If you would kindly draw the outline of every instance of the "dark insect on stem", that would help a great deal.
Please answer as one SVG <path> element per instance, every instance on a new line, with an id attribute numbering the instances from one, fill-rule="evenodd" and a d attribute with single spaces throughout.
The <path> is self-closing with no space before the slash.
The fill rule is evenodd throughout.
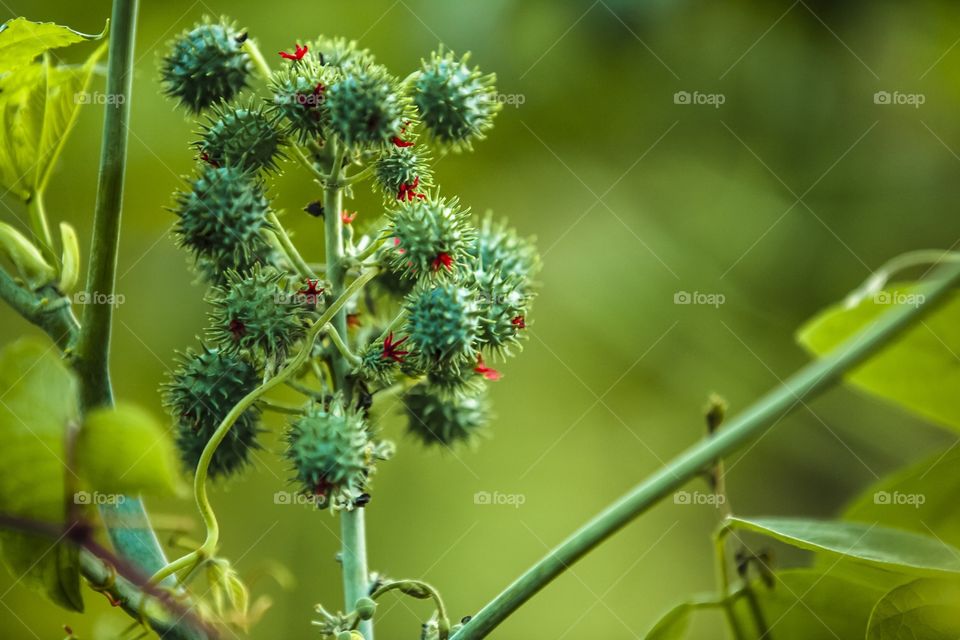
<path id="1" fill-rule="evenodd" d="M 355 507 L 363 507 L 370 503 L 371 499 L 371 495 L 368 493 L 363 493 L 355 498 L 353 503 Z"/>
<path id="2" fill-rule="evenodd" d="M 239 44 L 243 44 L 248 38 L 248 32 L 244 32 L 239 34 L 234 38 L 237 43 Z"/>
<path id="3" fill-rule="evenodd" d="M 321 201 L 313 201 L 305 206 L 303 209 L 304 211 L 314 217 L 323 219 L 325 215 L 324 207 Z"/>

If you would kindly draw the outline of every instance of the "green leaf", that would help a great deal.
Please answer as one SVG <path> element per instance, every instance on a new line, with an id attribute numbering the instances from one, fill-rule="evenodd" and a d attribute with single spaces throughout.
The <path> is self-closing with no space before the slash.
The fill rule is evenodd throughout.
<path id="1" fill-rule="evenodd" d="M 91 488 L 100 492 L 116 494 L 128 494 L 147 493 L 161 495 L 171 495 L 177 491 L 177 460 L 172 444 L 163 429 L 153 416 L 136 406 L 120 404 L 116 408 L 95 410 L 87 415 L 76 442 L 75 457 L 78 471 Z"/>
<path id="2" fill-rule="evenodd" d="M 28 64 L 38 56 L 54 48 L 59 48 L 84 41 L 101 39 L 106 33 L 107 27 L 99 35 L 87 35 L 66 27 L 52 23 L 39 23 L 30 21 L 22 17 L 9 20 L 0 27 L 0 67 L 4 72 L 11 71 Z"/>
<path id="3" fill-rule="evenodd" d="M 695 607 L 689 603 L 684 602 L 676 606 L 663 615 L 650 631 L 645 635 L 645 640 L 678 640 L 685 637 L 689 622 L 690 615 L 694 611 Z"/>
<path id="4" fill-rule="evenodd" d="M 844 510 L 843 519 L 884 525 L 936 536 L 951 545 L 960 546 L 960 509 L 956 508 L 960 500 L 960 446 L 954 445 L 945 451 L 940 452 L 882 479 L 867 489 Z"/>
<path id="5" fill-rule="evenodd" d="M 65 489 L 69 472 L 66 464 L 65 438 L 69 428 L 78 426 L 77 386 L 73 376 L 60 360 L 53 346 L 33 340 L 21 340 L 6 347 L 0 356 L 0 463 L 4 469 L 0 477 L 0 514 L 58 528 L 64 527 L 66 519 Z M 0 533 L 0 555 L 14 576 L 22 582 L 41 591 L 60 606 L 79 611 L 83 610 L 77 548 L 67 542 L 34 534 L 5 531 Z"/>
<path id="6" fill-rule="evenodd" d="M 960 573 L 960 550 L 931 537 L 878 525 L 843 521 L 827 521 L 772 517 L 747 519 L 734 517 L 727 521 L 732 526 L 757 532 L 799 548 L 849 559 L 897 572 L 921 575 L 942 576 L 946 573 Z"/>
<path id="7" fill-rule="evenodd" d="M 845 580 L 828 571 L 798 569 L 776 572 L 774 586 L 770 589 L 758 580 L 751 587 L 768 633 L 766 638 L 829 639 L 864 638 L 871 610 L 883 594 L 883 590 Z M 735 614 L 745 630 L 756 629 L 755 615 L 746 598 L 740 597 L 734 605 Z M 746 636 L 754 639 L 759 636 L 758 632 Z"/>
<path id="8" fill-rule="evenodd" d="M 866 638 L 870 640 L 955 640 L 960 637 L 960 582 L 955 580 L 933 579 L 921 579 L 897 587 L 886 594 L 876 605 L 870 618 Z"/>
<path id="9" fill-rule="evenodd" d="M 26 65 L 0 78 L 0 134 L 4 135 L 0 148 L 0 181 L 3 187 L 16 193 L 25 200 L 44 187 L 68 135 L 74 124 L 90 83 L 96 64 L 106 49 L 106 43 L 96 49 L 83 65 L 52 66 L 45 57 L 42 63 Z"/>
<path id="10" fill-rule="evenodd" d="M 942 305 L 849 375 L 848 381 L 865 391 L 898 404 L 936 423 L 960 430 L 960 407 L 956 391 L 960 386 L 960 299 L 960 293 L 954 292 L 949 295 Z M 872 297 L 868 297 L 852 308 L 839 305 L 829 308 L 807 323 L 798 333 L 798 342 L 816 356 L 827 353 L 871 323 L 891 307 L 890 301 L 916 302 L 916 285 L 906 284 L 891 287 Z"/>

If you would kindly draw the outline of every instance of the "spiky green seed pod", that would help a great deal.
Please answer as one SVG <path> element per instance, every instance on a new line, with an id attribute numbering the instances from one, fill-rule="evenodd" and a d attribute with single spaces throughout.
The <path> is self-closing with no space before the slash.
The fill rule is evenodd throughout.
<path id="1" fill-rule="evenodd" d="M 387 144 L 401 129 L 404 110 L 404 102 L 395 90 L 395 81 L 378 65 L 361 66 L 352 65 L 344 76 L 330 86 L 326 93 L 326 102 L 330 117 L 330 129 L 348 146 L 381 146 Z"/>
<path id="2" fill-rule="evenodd" d="M 524 333 L 531 295 L 525 292 L 523 280 L 514 275 L 504 277 L 500 271 L 483 271 L 477 270 L 469 275 L 467 282 L 479 294 L 481 317 L 479 341 L 481 347 L 501 356 L 510 354 L 510 348 L 518 345 Z"/>
<path id="3" fill-rule="evenodd" d="M 471 443 L 489 419 L 489 409 L 484 396 L 442 396 L 437 394 L 427 385 L 421 383 L 410 389 L 404 396 L 404 403 L 407 411 L 409 432 L 418 438 L 426 445 L 442 445 L 448 447 L 464 442 Z"/>
<path id="4" fill-rule="evenodd" d="M 321 37 L 310 47 L 310 55 L 322 56 L 322 64 L 345 72 L 352 69 L 365 67 L 374 64 L 374 57 L 369 50 L 360 48 L 355 40 L 347 40 L 342 37 Z"/>
<path id="5" fill-rule="evenodd" d="M 476 232 L 469 219 L 469 210 L 460 208 L 458 198 L 449 199 L 432 197 L 423 200 L 417 199 L 399 204 L 389 215 L 389 222 L 386 233 L 393 238 L 393 247 L 388 246 L 387 258 L 391 269 L 407 278 L 443 277 L 455 274 L 467 265 L 469 247 L 476 242 Z"/>
<path id="6" fill-rule="evenodd" d="M 173 212 L 180 218 L 175 227 L 175 233 L 181 245 L 189 249 L 197 256 L 206 256 L 224 261 L 237 260 L 256 254 L 262 239 L 261 231 L 269 227 L 267 220 L 269 205 L 261 184 L 249 174 L 237 168 L 203 166 L 188 192 L 178 192 Z"/>
<path id="7" fill-rule="evenodd" d="M 456 283 L 450 282 L 430 287 L 426 286 L 420 287 L 408 296 L 406 305 L 407 319 L 404 334 L 409 336 L 410 349 L 423 369 L 427 370 L 440 364 L 446 365 L 458 370 L 464 365 L 472 365 L 476 360 L 477 351 L 475 345 L 479 335 L 480 313 L 476 292 Z"/>
<path id="8" fill-rule="evenodd" d="M 398 370 L 399 360 L 389 356 L 389 351 L 385 352 L 384 343 L 378 340 L 370 343 L 359 355 L 361 361 L 354 372 L 368 382 L 376 382 L 385 383 L 390 381 Z"/>
<path id="9" fill-rule="evenodd" d="M 287 286 L 286 275 L 271 268 L 264 268 L 256 265 L 246 274 L 240 274 L 235 271 L 226 272 L 226 285 L 215 287 L 207 299 L 213 306 L 210 316 L 211 325 L 208 331 L 210 338 L 226 350 L 242 350 L 265 356 L 276 361 L 281 361 L 292 345 L 304 335 L 306 307 Z"/>
<path id="10" fill-rule="evenodd" d="M 494 74 L 482 74 L 478 68 L 468 66 L 469 53 L 458 60 L 452 51 L 445 53 L 441 50 L 431 55 L 430 61 L 424 60 L 413 84 L 413 99 L 419 111 L 422 122 L 434 140 L 455 150 L 470 148 L 473 141 L 484 139 L 486 131 L 492 127 L 492 121 L 501 106 L 497 99 Z"/>
<path id="11" fill-rule="evenodd" d="M 273 95 L 270 101 L 269 111 L 280 115 L 292 134 L 302 143 L 324 137 L 324 132 L 329 120 L 325 98 L 326 89 L 333 81 L 336 76 L 334 69 L 322 66 L 312 57 L 307 56 L 304 60 L 284 68 L 274 74 L 270 83 L 270 89 Z"/>
<path id="12" fill-rule="evenodd" d="M 254 236 L 249 242 L 244 244 L 242 252 L 205 254 L 196 256 L 193 265 L 201 282 L 213 286 L 224 286 L 227 282 L 227 272 L 234 271 L 244 274 L 252 270 L 256 265 L 281 269 L 288 268 L 284 257 L 261 236 Z"/>
<path id="13" fill-rule="evenodd" d="M 375 460 L 387 458 L 388 449 L 373 442 L 361 414 L 344 406 L 342 397 L 338 395 L 331 400 L 328 409 L 317 403 L 308 408 L 306 414 L 291 424 L 286 437 L 287 445 L 285 457 L 292 462 L 296 477 L 306 495 L 315 496 L 319 507 L 331 506 L 335 509 L 352 508 L 353 502 L 365 489 L 370 475 L 374 472 Z"/>
<path id="14" fill-rule="evenodd" d="M 237 403 L 260 384 L 261 378 L 256 369 L 240 356 L 205 347 L 198 353 L 191 349 L 182 355 L 170 382 L 164 385 L 164 402 L 176 422 L 175 442 L 185 467 L 190 470 L 195 469 L 204 448 L 224 418 Z M 240 415 L 216 450 L 209 467 L 209 476 L 213 478 L 231 475 L 247 464 L 252 450 L 259 448 L 257 441 L 260 412 L 252 406 Z"/>
<path id="15" fill-rule="evenodd" d="M 444 399 L 453 397 L 476 396 L 482 393 L 485 387 L 484 379 L 471 367 L 462 367 L 456 368 L 448 366 L 440 365 L 432 367 L 427 373 L 426 383 L 430 388 L 431 392 Z"/>
<path id="16" fill-rule="evenodd" d="M 506 219 L 494 222 L 492 213 L 488 211 L 482 219 L 475 241 L 470 248 L 469 252 L 478 263 L 478 268 L 486 272 L 499 271 L 505 279 L 517 278 L 522 282 L 525 289 L 529 288 L 540 267 L 539 257 L 532 239 L 521 238 L 514 229 L 510 228 Z"/>
<path id="17" fill-rule="evenodd" d="M 230 100 L 246 86 L 252 67 L 250 59 L 238 40 L 240 33 L 230 24 L 220 22 L 199 24 L 173 41 L 170 53 L 163 59 L 161 73 L 165 93 L 179 100 L 180 104 L 196 113 L 223 100 Z"/>
<path id="18" fill-rule="evenodd" d="M 419 188 L 433 186 L 432 171 L 429 164 L 430 158 L 427 153 L 416 147 L 399 147 L 391 145 L 376 161 L 374 167 L 376 180 L 375 184 L 383 193 L 388 200 L 397 200 L 401 195 L 401 191 L 403 184 L 409 186 L 417 184 Z"/>
<path id="19" fill-rule="evenodd" d="M 283 157 L 282 148 L 285 142 L 284 135 L 279 122 L 280 114 L 266 112 L 263 105 L 250 102 L 244 105 L 222 104 L 215 106 L 208 122 L 202 126 L 201 139 L 194 144 L 202 157 L 213 166 L 229 166 L 251 171 L 277 171 L 277 160 Z"/>

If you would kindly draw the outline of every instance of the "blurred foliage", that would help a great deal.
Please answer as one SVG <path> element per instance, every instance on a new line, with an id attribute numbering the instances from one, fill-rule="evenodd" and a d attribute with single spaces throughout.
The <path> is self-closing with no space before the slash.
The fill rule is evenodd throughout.
<path id="1" fill-rule="evenodd" d="M 710 391 L 722 392 L 735 412 L 807 360 L 791 336 L 805 319 L 843 296 L 890 256 L 915 248 L 953 246 L 960 229 L 953 204 L 960 198 L 960 75 L 960 6 L 947 1 L 761 2 L 491 0 L 466 3 L 418 0 L 333 3 L 188 2 L 176 0 L 141 7 L 119 288 L 126 301 L 118 310 L 113 355 L 117 396 L 160 411 L 157 391 L 179 348 L 192 342 L 207 310 L 169 233 L 175 217 L 164 208 L 191 165 L 191 123 L 159 94 L 158 57 L 168 39 L 206 14 L 229 14 L 271 53 L 321 31 L 356 38 L 401 76 L 441 42 L 498 74 L 500 92 L 517 97 L 473 155 L 447 155 L 434 163 L 446 189 L 478 212 L 492 207 L 526 234 L 537 234 L 544 257 L 541 294 L 526 356 L 503 368 L 512 384 L 494 390 L 499 418 L 476 453 L 427 454 L 401 437 L 398 456 L 379 472 L 368 520 L 371 565 L 390 576 L 423 577 L 439 586 L 454 616 L 470 614 L 582 521 L 703 433 L 701 407 Z M 946 445 L 948 437 L 908 415 L 842 388 L 792 415 L 729 466 L 728 488 L 734 512 L 827 517 L 884 473 Z M 622 532 L 520 610 L 494 637 L 595 638 L 642 634 L 665 608 L 714 582 L 709 534 L 718 515 L 710 506 L 665 504 Z M 256 593 L 268 593 L 275 603 L 251 637 L 312 638 L 306 622 L 314 602 L 340 603 L 336 520 L 301 505 L 274 505 L 274 492 L 292 489 L 274 439 L 244 479 L 214 496 L 224 521 L 224 550 Z M 52 180 L 46 208 L 76 226 L 84 247 L 91 225 L 102 107 L 85 108 Z M 0 616 L 0 637 L 57 637 L 64 622 L 86 638 L 127 623 L 104 602 L 89 599 L 87 618 L 54 610 L 3 574 L 0 592 L 12 615 Z M 109 2 L 19 1 L 4 4 L 2 19 L 22 14 L 98 33 L 109 10 Z M 313 260 L 322 255 L 316 221 L 299 210 L 318 194 L 291 163 L 279 181 L 285 218 L 302 243 L 317 236 Z M 424 611 L 390 602 L 377 613 L 382 637 L 415 638 Z M 156 524 L 168 531 L 196 523 L 191 503 L 150 501 Z M 874 104 L 877 91 L 924 94 L 922 107 Z M 724 94 L 721 107 L 674 104 L 677 91 Z M 522 507 L 474 504 L 477 491 L 525 495 Z M 723 294 L 722 306 L 673 304 L 677 292 Z M 2 309 L 0 331 L 4 343 L 33 329 Z M 379 198 L 363 195 L 356 203 L 359 226 L 379 214 Z M 27 219 L 20 201 L 7 193 L 0 218 L 8 222 Z M 694 622 L 696 637 L 715 638 L 709 614 Z M 801 557 L 785 549 L 776 555 L 779 566 L 796 566 Z M 386 431 L 399 437 L 402 420 L 390 418 Z M 291 576 L 272 577 L 277 563 L 290 567 Z"/>

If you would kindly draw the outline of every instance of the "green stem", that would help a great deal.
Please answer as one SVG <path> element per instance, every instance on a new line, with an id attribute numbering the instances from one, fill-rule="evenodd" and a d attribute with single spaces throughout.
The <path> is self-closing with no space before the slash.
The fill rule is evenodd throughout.
<path id="1" fill-rule="evenodd" d="M 258 70 L 265 80 L 270 78 L 272 74 L 271 68 L 253 38 L 248 38 L 243 42 L 243 47 L 250 57 L 256 69 Z"/>
<path id="2" fill-rule="evenodd" d="M 432 598 L 436 606 L 438 620 L 439 640 L 446 640 L 449 634 L 450 626 L 449 619 L 445 605 L 438 591 L 431 585 L 420 580 L 407 580 L 391 581 L 375 590 L 370 596 L 374 600 L 391 591 L 398 590 L 407 595 L 420 599 Z"/>
<path id="3" fill-rule="evenodd" d="M 333 151 L 333 163 L 324 191 L 325 227 L 325 252 L 327 264 L 327 276 L 333 297 L 341 296 L 346 271 L 341 213 L 343 205 L 343 191 L 340 185 L 344 152 L 342 148 L 336 146 Z M 364 508 L 358 507 L 353 509 L 342 511 L 340 515 L 341 529 L 341 558 L 344 588 L 345 610 L 352 610 L 358 598 L 368 595 L 368 572 L 366 552 Z M 346 402 L 351 403 L 351 390 L 347 380 L 349 363 L 346 358 L 334 356 L 330 359 L 335 388 L 343 393 Z M 333 329 L 341 336 L 347 336 L 346 312 L 342 309 L 332 320 Z M 370 620 L 360 622 L 359 630 L 367 640 L 373 640 L 373 627 Z"/>
<path id="4" fill-rule="evenodd" d="M 808 364 L 726 424 L 722 430 L 690 447 L 600 513 L 528 570 L 498 595 L 454 635 L 454 640 L 475 640 L 486 636 L 524 603 L 591 550 L 645 511 L 697 475 L 719 458 L 730 454 L 761 435 L 772 425 L 807 399 L 817 395 L 839 381 L 844 375 L 892 340 L 938 302 L 960 279 L 960 263 L 951 263 L 940 268 L 930 280 L 917 288 L 924 301 L 921 305 L 901 305 L 893 308 L 870 325 L 825 356 Z"/>
<path id="5" fill-rule="evenodd" d="M 81 330 L 76 350 L 75 367 L 84 381 L 83 404 L 89 408 L 112 404 L 113 398 L 109 372 L 109 351 L 112 326 L 112 295 L 115 289 L 116 270 L 128 140 L 129 115 L 133 66 L 134 39 L 138 0 L 114 0 L 112 13 L 106 93 L 117 98 L 105 107 L 104 126 L 89 264 L 86 282 L 86 292 L 95 299 L 84 307 Z"/>
<path id="6" fill-rule="evenodd" d="M 87 304 L 84 309 L 82 326 L 79 332 L 73 363 L 81 381 L 81 402 L 86 410 L 114 404 L 109 371 L 109 353 L 112 324 L 112 295 L 115 289 L 116 271 L 127 150 L 136 21 L 139 0 L 114 0 L 112 10 L 106 92 L 115 98 L 105 109 L 98 183 L 86 287 L 87 294 L 100 293 L 105 302 Z M 117 505 L 103 505 L 100 510 L 112 544 L 119 554 L 146 574 L 156 571 L 167 562 L 140 499 L 131 496 Z"/>
<path id="7" fill-rule="evenodd" d="M 271 211 L 267 217 L 268 221 L 272 227 L 271 231 L 278 242 L 283 252 L 303 278 L 314 280 L 318 280 L 317 276 L 300 254 L 276 214 Z"/>
<path id="8" fill-rule="evenodd" d="M 857 289 L 847 296 L 845 303 L 848 307 L 856 306 L 860 301 L 880 291 L 894 275 L 904 270 L 914 267 L 960 261 L 960 253 L 931 249 L 922 249 L 905 253 L 892 258 L 878 269 Z"/>
<path id="9" fill-rule="evenodd" d="M 361 359 L 350 351 L 349 347 L 339 333 L 332 326 L 325 332 L 331 341 L 343 357 L 352 367 L 356 367 L 361 363 Z"/>
<path id="10" fill-rule="evenodd" d="M 265 410 L 290 415 L 301 415 L 304 407 L 285 404 L 262 398 L 256 404 Z"/>
<path id="11" fill-rule="evenodd" d="M 343 185 L 354 185 L 373 176 L 375 171 L 375 166 L 371 164 L 360 171 L 344 179 Z"/>
<path id="12" fill-rule="evenodd" d="M 734 610 L 733 603 L 729 598 L 730 592 L 729 567 L 726 551 L 726 537 L 729 532 L 729 527 L 721 526 L 714 535 L 714 545 L 718 590 L 724 614 L 734 638 L 738 640 L 744 640 L 746 637 Z"/>
<path id="13" fill-rule="evenodd" d="M 22 287 L 4 270 L 0 267 L 0 298 L 24 318 L 47 333 L 64 354 L 68 354 L 79 333 L 79 324 L 72 311 L 69 300 L 50 287 L 46 287 L 37 292 L 32 292 Z"/>

